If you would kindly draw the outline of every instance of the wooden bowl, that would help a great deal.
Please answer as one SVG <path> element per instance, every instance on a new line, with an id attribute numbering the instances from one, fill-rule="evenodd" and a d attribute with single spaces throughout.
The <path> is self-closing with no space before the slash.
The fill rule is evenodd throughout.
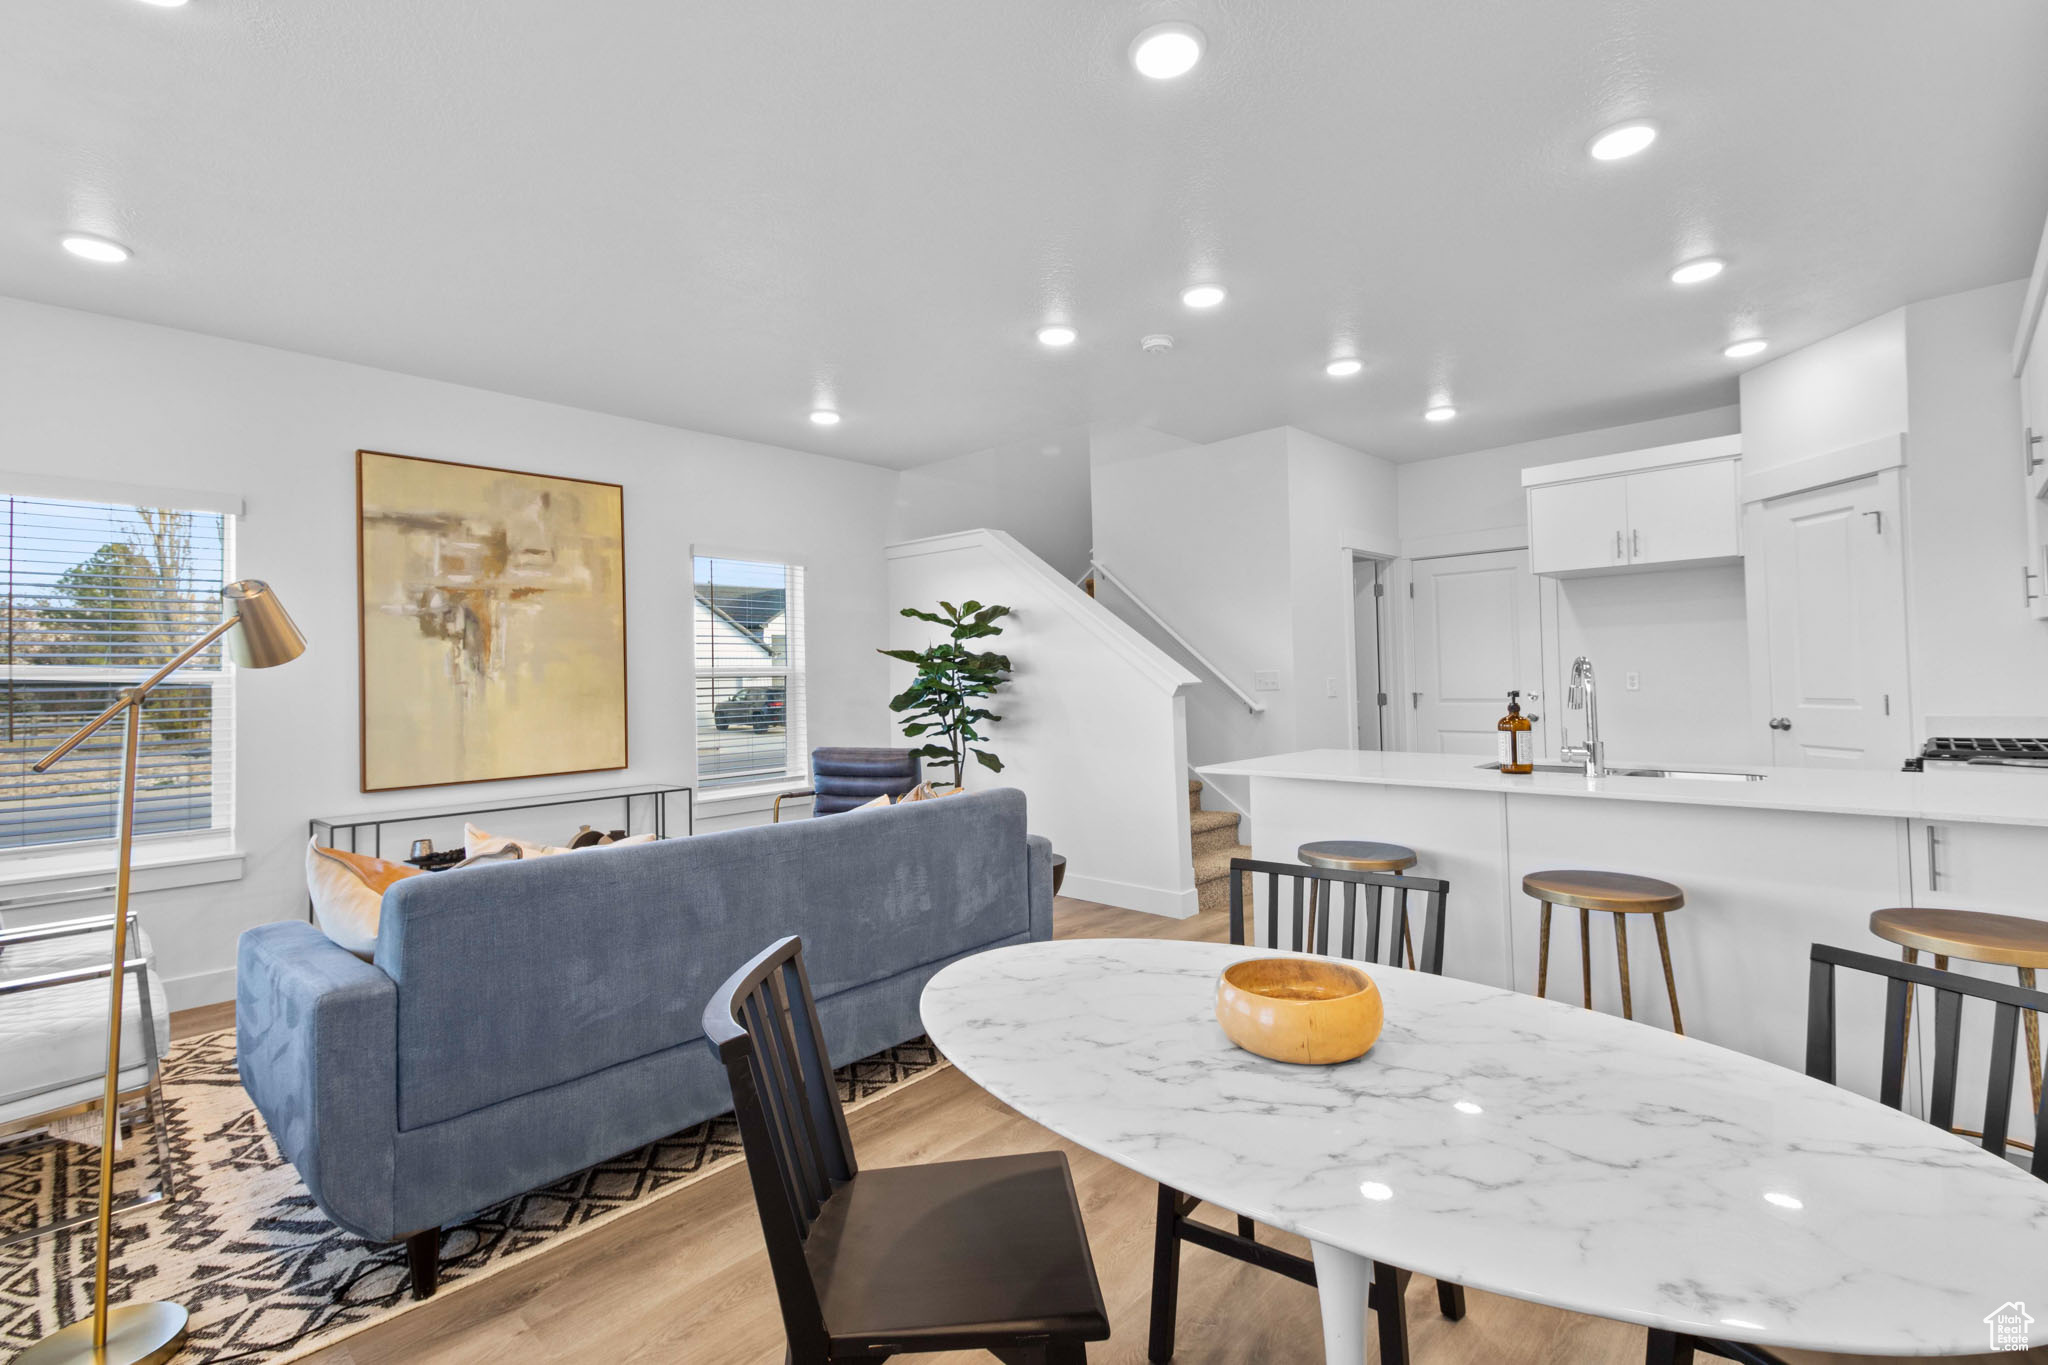
<path id="1" fill-rule="evenodd" d="M 1383 1000 L 1373 980 L 1356 965 L 1331 959 L 1278 957 L 1245 960 L 1231 965 L 1218 980 L 1215 1014 L 1227 1035 L 1238 1046 L 1263 1057 L 1294 1064 L 1329 1064 L 1356 1059 L 1374 1046 L 1383 1026 Z"/>

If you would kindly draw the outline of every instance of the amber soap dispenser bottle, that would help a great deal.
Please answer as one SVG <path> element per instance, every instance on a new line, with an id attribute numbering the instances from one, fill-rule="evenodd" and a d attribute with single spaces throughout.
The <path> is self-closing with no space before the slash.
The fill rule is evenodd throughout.
<path id="1" fill-rule="evenodd" d="M 1501 772 L 1511 774 L 1528 774 L 1533 772 L 1532 727 L 1530 720 L 1522 714 L 1519 705 L 1520 691 L 1512 690 L 1508 694 L 1508 713 L 1497 723 L 1499 766 Z"/>

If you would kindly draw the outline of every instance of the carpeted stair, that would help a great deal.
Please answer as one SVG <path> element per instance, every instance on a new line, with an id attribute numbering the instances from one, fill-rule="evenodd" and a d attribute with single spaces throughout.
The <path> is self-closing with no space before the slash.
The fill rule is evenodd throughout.
<path id="1" fill-rule="evenodd" d="M 1239 817 L 1235 812 L 1203 810 L 1200 803 L 1202 782 L 1191 780 L 1189 784 L 1193 860 L 1200 912 L 1227 912 L 1229 901 L 1228 865 L 1232 858 L 1250 858 L 1252 849 L 1239 842 Z"/>

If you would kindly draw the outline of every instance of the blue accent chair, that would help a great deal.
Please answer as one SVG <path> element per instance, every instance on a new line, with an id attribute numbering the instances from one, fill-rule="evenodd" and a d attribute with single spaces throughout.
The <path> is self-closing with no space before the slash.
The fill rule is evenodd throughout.
<path id="1" fill-rule="evenodd" d="M 922 760 L 914 751 L 888 748 L 852 747 L 820 747 L 811 751 L 812 788 L 778 794 L 773 805 L 773 821 L 779 824 L 782 801 L 814 796 L 813 816 L 842 813 L 863 806 L 878 796 L 900 797 L 923 783 Z"/>
<path id="2" fill-rule="evenodd" d="M 304 921 L 266 924 L 241 935 L 236 1019 L 241 1079 L 281 1150 L 334 1223 L 373 1242 L 408 1242 L 416 1297 L 434 1292 L 440 1227 L 730 1109 L 725 1074 L 703 1039 L 701 1017 L 715 989 L 764 942 L 799 933 L 805 941 L 830 1055 L 852 1061 L 923 1034 L 917 1001 L 926 982 L 949 961 L 996 947 L 1052 936 L 1051 846 L 1028 833 L 1023 793 L 1003 788 L 940 801 L 407 878 L 385 893 L 373 961 L 352 956 Z"/>

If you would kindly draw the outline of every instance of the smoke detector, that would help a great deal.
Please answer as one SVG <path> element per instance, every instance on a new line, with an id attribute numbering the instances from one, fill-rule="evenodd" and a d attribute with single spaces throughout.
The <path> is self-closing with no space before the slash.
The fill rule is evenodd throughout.
<path id="1" fill-rule="evenodd" d="M 1140 338 L 1140 347 L 1143 352 L 1156 355 L 1168 353 L 1174 348 L 1174 338 L 1167 334 L 1150 334 Z"/>

